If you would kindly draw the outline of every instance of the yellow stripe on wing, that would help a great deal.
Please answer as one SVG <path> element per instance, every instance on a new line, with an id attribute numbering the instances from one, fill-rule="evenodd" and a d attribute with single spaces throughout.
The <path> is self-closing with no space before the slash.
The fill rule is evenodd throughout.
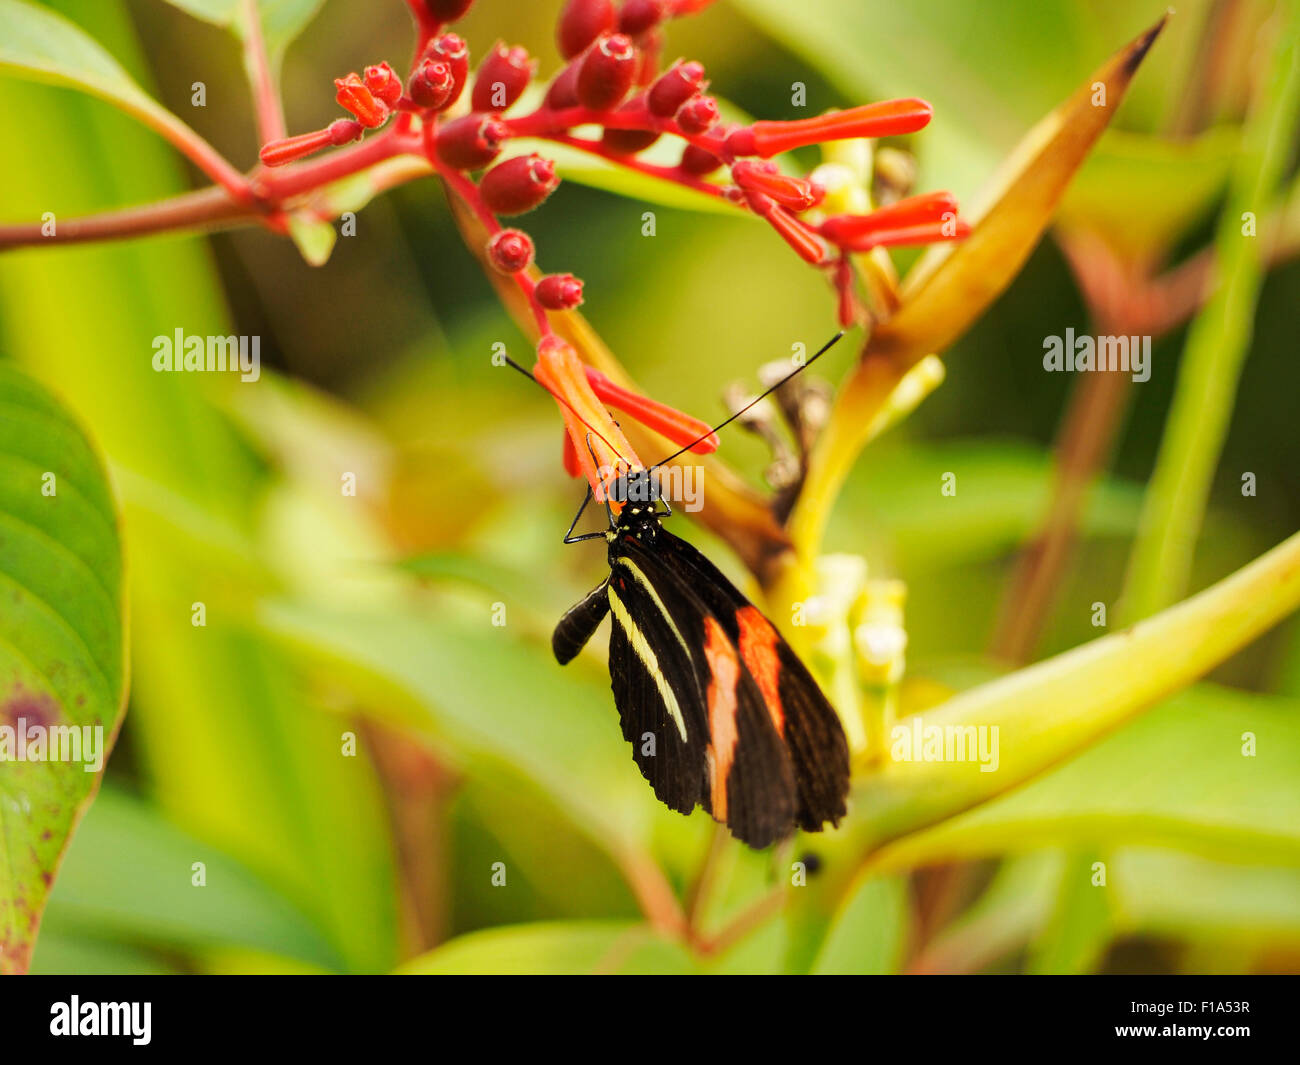
<path id="1" fill-rule="evenodd" d="M 658 689 L 667 711 L 674 721 L 683 742 L 688 742 L 687 731 L 680 706 L 671 685 L 660 668 L 656 655 L 643 634 L 636 624 L 611 583 L 608 587 L 608 594 L 613 616 L 623 629 L 634 652 L 653 680 Z"/>

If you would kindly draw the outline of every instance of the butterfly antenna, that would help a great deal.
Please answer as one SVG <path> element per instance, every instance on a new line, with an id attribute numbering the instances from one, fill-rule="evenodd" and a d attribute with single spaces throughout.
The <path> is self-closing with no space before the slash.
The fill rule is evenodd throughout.
<path id="1" fill-rule="evenodd" d="M 806 369 L 844 337 L 845 333 L 842 329 L 801 365 L 779 380 L 737 411 L 689 444 L 651 466 L 650 471 L 671 461 L 689 450 L 741 416 Z"/>
<path id="2" fill-rule="evenodd" d="M 607 446 L 622 461 L 630 467 L 632 463 L 624 456 L 618 448 L 614 445 L 582 416 L 565 397 L 553 391 L 537 379 L 536 376 L 507 355 L 503 357 L 506 364 L 531 380 L 573 413 L 584 426 Z"/>

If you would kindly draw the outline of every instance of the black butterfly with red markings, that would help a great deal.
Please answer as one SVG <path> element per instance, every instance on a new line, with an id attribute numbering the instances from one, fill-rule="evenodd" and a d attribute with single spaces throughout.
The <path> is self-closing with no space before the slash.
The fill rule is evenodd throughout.
<path id="1" fill-rule="evenodd" d="M 844 816 L 849 782 L 849 750 L 840 720 L 806 667 L 768 619 L 696 548 L 664 529 L 660 519 L 673 513 L 665 500 L 660 511 L 655 468 L 635 469 L 617 481 L 611 496 L 623 505 L 617 517 L 608 506 L 608 530 L 575 536 L 572 532 L 591 497 L 590 490 L 565 539 L 566 544 L 601 537 L 607 539 L 610 576 L 563 616 L 553 633 L 552 648 L 561 665 L 573 660 L 608 614 L 612 620 L 608 663 L 615 702 L 636 763 L 662 803 L 685 815 L 701 805 L 743 842 L 760 849 L 790 834 L 796 827 L 816 832 Z"/>

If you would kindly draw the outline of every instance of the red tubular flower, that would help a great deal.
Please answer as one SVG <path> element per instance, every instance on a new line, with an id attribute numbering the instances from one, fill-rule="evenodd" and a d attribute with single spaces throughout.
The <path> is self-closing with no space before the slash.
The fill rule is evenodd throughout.
<path id="1" fill-rule="evenodd" d="M 568 0 L 557 24 L 557 43 L 562 56 L 568 60 L 581 53 L 602 34 L 612 32 L 617 25 L 617 15 L 612 0 Z"/>
<path id="2" fill-rule="evenodd" d="M 840 245 L 850 251 L 868 251 L 875 247 L 905 246 L 964 239 L 970 235 L 970 224 L 956 216 L 947 220 L 872 232 L 854 241 Z"/>
<path id="3" fill-rule="evenodd" d="M 767 220 L 782 238 L 807 262 L 814 265 L 822 264 L 827 259 L 827 248 L 820 238 L 773 199 L 762 192 L 743 188 L 744 198 L 754 212 Z"/>
<path id="4" fill-rule="evenodd" d="M 563 447 L 562 460 L 565 471 L 573 478 L 583 476 L 583 467 L 566 425 L 563 435 Z"/>
<path id="5" fill-rule="evenodd" d="M 621 34 L 601 36 L 586 54 L 578 71 L 577 90 L 578 101 L 584 106 L 593 110 L 602 111 L 612 108 L 624 98 L 632 85 L 638 66 L 636 50 L 630 38 Z"/>
<path id="6" fill-rule="evenodd" d="M 661 23 L 668 13 L 666 0 L 625 0 L 619 13 L 618 24 L 619 31 L 634 37 L 653 29 Z"/>
<path id="7" fill-rule="evenodd" d="M 589 366 L 584 369 L 594 392 L 604 403 L 627 414 L 648 427 L 658 432 L 680 447 L 691 445 L 690 450 L 698 454 L 708 454 L 716 451 L 719 441 L 716 433 L 712 433 L 710 425 L 673 408 L 617 385 L 601 372 Z"/>
<path id="8" fill-rule="evenodd" d="M 737 156 L 758 155 L 765 158 L 796 148 L 835 140 L 866 137 L 874 138 L 912 133 L 927 125 L 932 115 L 932 107 L 923 100 L 908 98 L 877 103 L 841 111 L 835 111 L 808 119 L 784 122 L 758 121 L 749 127 L 736 130 L 728 136 L 727 147 Z"/>
<path id="9" fill-rule="evenodd" d="M 502 145 L 509 136 L 509 130 L 497 115 L 470 114 L 449 122 L 438 130 L 435 143 L 439 157 L 450 166 L 463 170 L 479 169 L 491 163 L 499 153 Z"/>
<path id="10" fill-rule="evenodd" d="M 606 486 L 620 474 L 643 465 L 611 416 L 594 392 L 582 364 L 573 348 L 558 336 L 548 335 L 538 343 L 538 361 L 533 371 L 535 378 L 557 398 L 572 446 L 572 456 L 588 479 L 597 502 L 604 503 L 607 499 Z"/>
<path id="11" fill-rule="evenodd" d="M 951 193 L 941 191 L 907 198 L 864 215 L 839 215 L 826 219 L 818 230 L 835 244 L 847 244 L 861 239 L 874 232 L 906 228 L 944 220 L 945 216 L 957 217 L 958 202 Z"/>
<path id="12" fill-rule="evenodd" d="M 720 115 L 716 100 L 710 96 L 698 95 L 688 100 L 678 111 L 675 117 L 679 127 L 688 135 L 697 135 L 705 132 L 718 122 Z"/>
<path id="13" fill-rule="evenodd" d="M 532 239 L 523 231 L 516 229 L 505 229 L 493 237 L 488 244 L 488 256 L 494 268 L 505 274 L 514 274 L 527 268 L 533 261 L 535 250 Z"/>
<path id="14" fill-rule="evenodd" d="M 407 91 L 412 101 L 420 107 L 437 111 L 446 108 L 450 103 L 456 86 L 454 76 L 448 63 L 427 58 L 412 75 L 408 84 Z"/>
<path id="15" fill-rule="evenodd" d="M 651 113 L 662 118 L 672 117 L 688 99 L 705 88 L 707 84 L 704 80 L 704 67 L 698 62 L 685 62 L 679 60 L 653 83 L 647 95 L 647 106 Z"/>
<path id="16" fill-rule="evenodd" d="M 454 84 L 449 98 L 444 106 L 450 106 L 459 98 L 468 77 L 469 59 L 468 44 L 456 33 L 446 33 L 434 40 L 426 49 L 425 58 L 446 63 L 451 71 Z"/>
<path id="17" fill-rule="evenodd" d="M 356 73 L 351 73 L 342 79 L 335 79 L 336 93 L 336 100 L 342 107 L 352 113 L 360 124 L 367 128 L 375 128 L 383 124 L 388 118 L 389 109 L 381 100 L 377 100 Z"/>
<path id="18" fill-rule="evenodd" d="M 557 311 L 574 309 L 582 303 L 583 282 L 570 273 L 547 275 L 538 281 L 535 288 L 535 295 L 544 308 Z"/>
<path id="19" fill-rule="evenodd" d="M 527 156 L 520 156 L 504 161 L 487 172 L 480 181 L 480 192 L 484 202 L 495 214 L 508 216 L 526 213 L 543 203 L 560 183 L 553 162 L 534 153 Z"/>
<path id="20" fill-rule="evenodd" d="M 384 62 L 366 67 L 364 73 L 364 82 L 367 89 L 389 109 L 395 108 L 402 95 L 403 88 L 400 79 L 388 63 Z"/>
<path id="21" fill-rule="evenodd" d="M 805 179 L 786 176 L 779 173 L 773 164 L 760 164 L 741 161 L 732 167 L 733 178 L 743 189 L 760 191 L 791 211 L 799 213 L 813 207 L 825 197 L 825 190 L 815 182 Z"/>
<path id="22" fill-rule="evenodd" d="M 534 73 L 535 65 L 523 47 L 508 47 L 499 41 L 479 66 L 472 92 L 472 106 L 475 111 L 503 111 L 517 101 L 527 87 Z"/>
<path id="23" fill-rule="evenodd" d="M 324 129 L 305 134 L 270 142 L 263 147 L 258 155 L 265 166 L 274 167 L 302 158 L 326 147 L 343 145 L 359 138 L 364 130 L 361 124 L 352 120 L 339 119 Z"/>

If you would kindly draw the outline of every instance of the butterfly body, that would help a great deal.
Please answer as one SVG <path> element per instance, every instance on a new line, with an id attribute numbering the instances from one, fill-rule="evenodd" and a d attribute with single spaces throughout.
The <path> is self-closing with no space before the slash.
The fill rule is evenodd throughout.
<path id="1" fill-rule="evenodd" d="M 641 772 L 664 804 L 686 815 L 701 805 L 751 847 L 765 847 L 799 827 L 814 832 L 844 815 L 849 776 L 848 746 L 837 716 L 802 662 L 764 615 L 699 551 L 664 528 L 654 501 L 627 502 L 606 532 L 610 576 L 563 616 L 552 637 L 555 656 L 564 665 L 578 653 L 608 614 L 612 622 L 609 656 L 611 683 L 623 730 Z"/>

